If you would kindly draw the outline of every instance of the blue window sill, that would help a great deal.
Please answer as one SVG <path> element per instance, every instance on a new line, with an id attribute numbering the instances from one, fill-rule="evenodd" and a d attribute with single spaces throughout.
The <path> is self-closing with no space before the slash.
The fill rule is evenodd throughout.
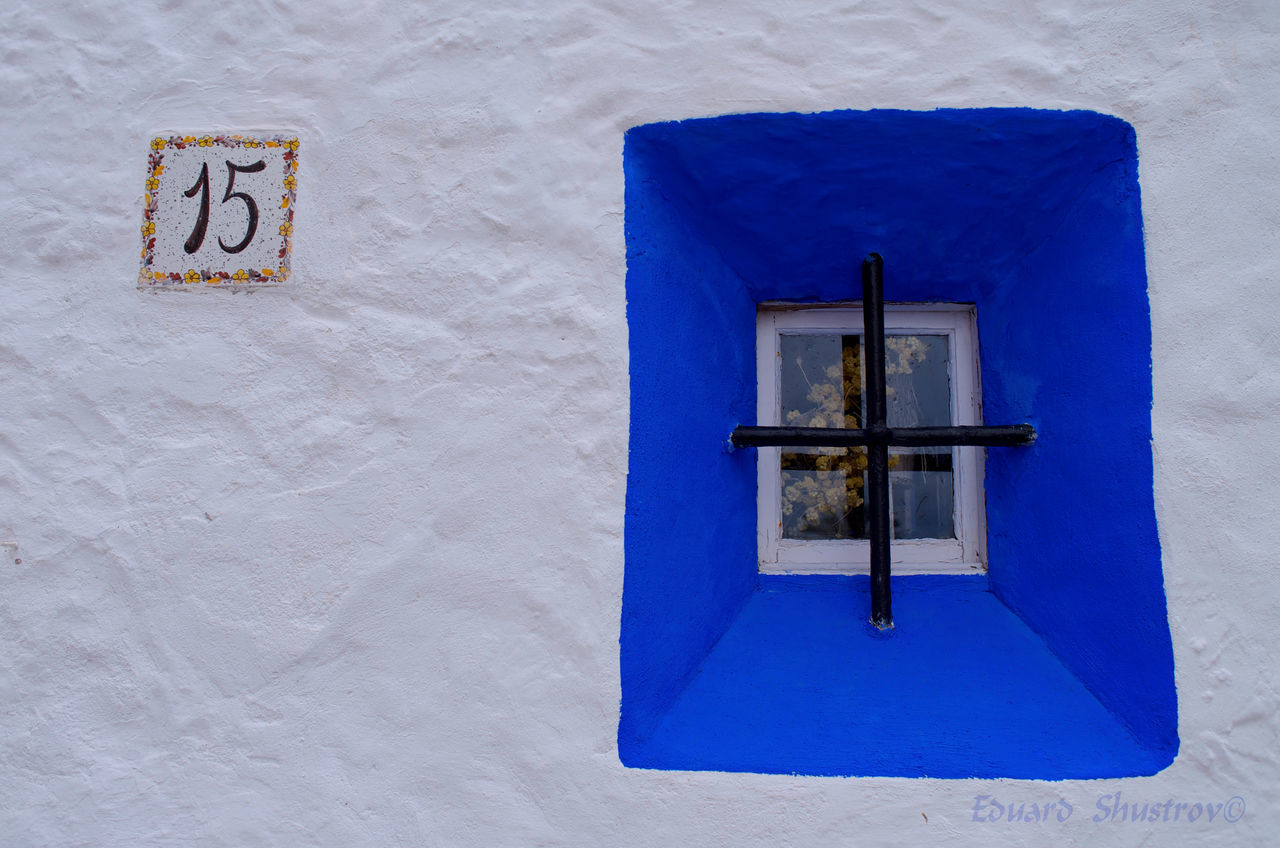
<path id="1" fill-rule="evenodd" d="M 649 737 L 628 741 L 621 752 L 625 764 L 634 767 L 779 773 L 957 778 L 1095 778 L 1153 774 L 1169 764 L 1173 752 L 1145 747 L 1052 653 L 1043 641 L 988 591 L 986 577 L 902 576 L 893 579 L 895 614 L 908 625 L 882 634 L 867 622 L 868 582 L 865 577 L 761 576 L 760 584 Z"/>
<path id="2" fill-rule="evenodd" d="M 1125 121 L 1091 112 L 981 109 L 730 116 L 637 127 L 628 132 L 624 150 L 631 417 L 620 656 L 622 695 L 618 740 L 621 761 L 636 767 L 848 775 L 1067 778 L 1150 774 L 1171 762 L 1178 749 L 1176 694 L 1152 488 L 1150 326 L 1134 131 Z M 727 448 L 733 427 L 756 422 L 756 308 L 770 301 L 832 303 L 857 299 L 857 264 L 871 250 L 883 254 L 888 301 L 975 303 L 984 412 L 988 423 L 1032 423 L 1040 436 L 1030 447 L 988 451 L 985 469 L 988 574 L 983 578 L 895 577 L 895 632 L 883 638 L 867 631 L 864 583 L 857 579 L 761 577 L 756 566 L 756 451 Z"/>

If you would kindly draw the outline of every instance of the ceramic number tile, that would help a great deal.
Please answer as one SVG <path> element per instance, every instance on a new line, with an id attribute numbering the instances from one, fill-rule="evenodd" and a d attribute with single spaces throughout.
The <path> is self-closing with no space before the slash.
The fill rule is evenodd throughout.
<path id="1" fill-rule="evenodd" d="M 204 134 L 156 136 L 150 142 L 141 242 L 140 286 L 186 288 L 224 285 L 229 287 L 279 284 L 288 278 L 298 169 L 298 138 L 289 134 Z"/>

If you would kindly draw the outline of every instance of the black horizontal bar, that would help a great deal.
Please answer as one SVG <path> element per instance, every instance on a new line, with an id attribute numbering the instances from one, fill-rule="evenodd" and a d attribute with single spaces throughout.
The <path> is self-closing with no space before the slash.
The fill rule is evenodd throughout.
<path id="1" fill-rule="evenodd" d="M 845 447 L 881 444 L 906 447 L 941 446 L 1014 446 L 1031 444 L 1036 438 L 1036 430 L 1029 424 L 1000 426 L 969 426 L 884 428 L 862 429 L 749 426 L 739 426 L 734 429 L 731 440 L 735 447 L 791 446 L 800 447 Z"/>

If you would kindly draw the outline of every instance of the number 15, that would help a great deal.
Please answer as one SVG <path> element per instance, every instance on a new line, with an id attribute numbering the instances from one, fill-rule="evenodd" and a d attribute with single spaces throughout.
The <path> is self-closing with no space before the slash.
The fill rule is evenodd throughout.
<path id="1" fill-rule="evenodd" d="M 219 236 L 218 242 L 223 251 L 229 254 L 242 252 L 252 241 L 256 233 L 259 215 L 256 201 L 249 194 L 233 190 L 236 173 L 255 173 L 264 170 L 266 166 L 263 160 L 246 166 L 236 165 L 227 159 L 228 179 L 226 191 L 222 200 L 224 204 L 233 197 L 238 198 L 245 203 L 249 216 L 248 226 L 245 236 L 238 244 L 227 246 Z M 197 191 L 201 192 L 200 211 L 194 227 L 184 245 L 185 253 L 190 254 L 197 252 L 203 244 L 207 229 L 210 207 L 208 162 L 202 164 L 201 172 L 196 182 L 183 196 L 194 197 Z"/>

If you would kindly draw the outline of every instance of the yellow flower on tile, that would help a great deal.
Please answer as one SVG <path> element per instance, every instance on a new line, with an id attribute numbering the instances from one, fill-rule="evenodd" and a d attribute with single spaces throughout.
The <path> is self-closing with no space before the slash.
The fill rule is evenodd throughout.
<path id="1" fill-rule="evenodd" d="M 183 142 L 187 144 L 195 143 L 197 139 L 193 136 L 187 136 L 183 138 Z"/>
<path id="2" fill-rule="evenodd" d="M 152 169 L 152 174 L 156 177 L 160 176 L 165 171 L 165 166 L 161 165 L 157 165 Z"/>
<path id="3" fill-rule="evenodd" d="M 146 182 L 146 187 L 149 191 L 153 191 L 158 188 L 159 182 L 156 177 L 150 177 Z"/>
<path id="4" fill-rule="evenodd" d="M 162 281 L 166 279 L 166 274 L 161 272 L 153 272 L 152 277 L 157 281 Z"/>
<path id="5" fill-rule="evenodd" d="M 292 175 L 290 175 L 285 177 L 283 184 L 285 188 L 291 191 L 296 190 L 296 178 Z"/>
<path id="6" fill-rule="evenodd" d="M 189 284 L 199 282 L 201 278 L 201 274 L 193 269 L 189 269 L 184 275 L 184 282 Z"/>
<path id="7" fill-rule="evenodd" d="M 293 138 L 283 142 L 283 145 L 290 150 L 296 152 L 299 146 L 299 142 L 297 138 Z"/>
<path id="8" fill-rule="evenodd" d="M 276 141 L 266 141 L 265 146 L 269 148 L 277 148 L 281 145 Z"/>
<path id="9" fill-rule="evenodd" d="M 279 231 L 281 235 L 287 237 L 291 235 L 293 230 L 292 223 L 287 222 L 279 226 Z"/>
<path id="10" fill-rule="evenodd" d="M 252 138 L 244 139 L 243 146 L 249 148 L 256 148 L 260 146 L 260 142 Z"/>
<path id="11" fill-rule="evenodd" d="M 147 221 L 142 225 L 141 230 L 142 234 L 148 236 L 153 235 L 155 231 L 155 225 L 153 221 Z"/>
<path id="12" fill-rule="evenodd" d="M 278 270 L 277 276 L 277 280 L 282 281 L 287 280 L 289 276 L 288 270 L 283 268 Z"/>
<path id="13" fill-rule="evenodd" d="M 261 269 L 261 275 L 265 277 L 269 277 L 273 276 L 275 272 L 274 269 L 266 268 L 268 269 Z"/>
<path id="14" fill-rule="evenodd" d="M 151 148 L 156 151 L 163 150 L 166 146 L 167 143 L 165 139 L 156 136 L 151 143 Z"/>
<path id="15" fill-rule="evenodd" d="M 232 279 L 238 282 L 243 282 L 249 279 L 248 273 L 243 269 L 239 269 L 232 275 Z"/>
<path id="16" fill-rule="evenodd" d="M 213 143 L 213 138 L 207 135 L 200 138 L 197 143 L 201 147 L 210 147 Z"/>

